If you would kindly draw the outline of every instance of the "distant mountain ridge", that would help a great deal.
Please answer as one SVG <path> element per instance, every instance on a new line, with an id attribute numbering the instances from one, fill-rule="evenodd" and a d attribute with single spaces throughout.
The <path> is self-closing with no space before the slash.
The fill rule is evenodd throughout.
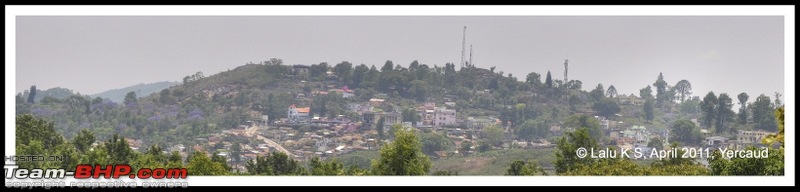
<path id="1" fill-rule="evenodd" d="M 177 82 L 171 82 L 166 81 L 162 82 L 159 82 L 147 84 L 139 84 L 123 88 L 118 89 L 114 89 L 91 95 L 90 96 L 94 98 L 95 97 L 107 98 L 114 102 L 119 103 L 123 101 L 126 94 L 131 91 L 135 92 L 138 97 L 144 97 L 170 87 L 179 83 Z"/>

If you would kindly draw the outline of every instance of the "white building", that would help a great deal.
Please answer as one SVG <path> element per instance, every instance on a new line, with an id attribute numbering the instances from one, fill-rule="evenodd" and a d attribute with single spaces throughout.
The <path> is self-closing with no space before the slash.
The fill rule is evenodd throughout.
<path id="1" fill-rule="evenodd" d="M 433 120 L 434 126 L 446 126 L 455 125 L 456 123 L 456 111 L 453 109 L 447 109 L 443 107 L 439 108 L 434 109 L 434 115 Z"/>
<path id="2" fill-rule="evenodd" d="M 309 117 L 310 108 L 308 107 L 301 108 L 297 108 L 293 103 L 289 108 L 287 112 L 287 116 L 290 121 L 297 122 L 301 122 L 308 121 Z"/>

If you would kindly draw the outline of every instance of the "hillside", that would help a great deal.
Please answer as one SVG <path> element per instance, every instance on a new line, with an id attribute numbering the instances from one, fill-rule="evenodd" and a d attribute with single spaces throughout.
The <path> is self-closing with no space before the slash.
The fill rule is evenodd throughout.
<path id="1" fill-rule="evenodd" d="M 136 93 L 139 96 L 144 96 L 149 95 L 178 84 L 177 82 L 171 82 L 163 81 L 165 82 L 160 82 L 145 84 L 139 84 L 122 88 L 109 90 L 101 92 L 96 94 L 90 95 L 93 99 L 97 97 L 110 99 L 112 102 L 122 103 L 126 94 L 132 91 Z"/>
<path id="2" fill-rule="evenodd" d="M 666 136 L 684 146 L 701 146 L 705 136 L 700 131 L 728 138 L 736 137 L 736 131 L 759 129 L 773 132 L 777 127 L 772 116 L 775 105 L 765 96 L 760 96 L 751 105 L 752 121 L 744 124 L 733 121 L 735 113 L 730 109 L 732 100 L 727 94 L 720 94 L 718 103 L 714 92 L 702 100 L 698 97 L 682 100 L 680 86 L 669 86 L 659 74 L 654 91 L 647 82 L 639 95 L 618 95 L 612 84 L 607 89 L 601 84 L 586 92 L 580 80 L 563 81 L 546 74 L 528 73 L 523 82 L 512 74 L 468 65 L 457 70 L 454 64 L 448 63 L 442 66 L 412 62 L 407 67 L 387 61 L 382 67 L 352 64 L 346 61 L 333 65 L 326 63 L 307 65 L 284 65 L 279 58 L 255 64 L 250 63 L 208 77 L 200 72 L 183 77 L 183 83 L 146 95 L 124 99 L 124 103 L 97 97 L 75 94 L 62 99 L 50 97 L 31 103 L 20 94 L 17 98 L 17 114 L 29 114 L 53 123 L 56 131 L 70 140 L 84 129 L 93 133 L 99 142 L 117 135 L 130 139 L 132 148 L 143 149 L 155 145 L 173 149 L 186 148 L 188 153 L 196 150 L 229 154 L 246 148 L 250 159 L 257 154 L 253 149 L 275 148 L 286 149 L 294 159 L 307 160 L 312 157 L 367 150 L 342 160 L 349 165 L 365 167 L 380 142 L 391 142 L 392 136 L 388 128 L 397 123 L 413 126 L 419 130 L 421 146 L 425 155 L 439 157 L 431 168 L 435 171 L 456 171 L 463 175 L 501 174 L 504 166 L 515 160 L 535 160 L 548 171 L 552 171 L 553 143 L 576 128 L 588 128 L 587 134 L 603 146 L 633 146 L 661 140 Z M 730 110 L 718 110 L 724 118 L 720 121 L 705 121 L 702 104 L 726 106 Z M 455 151 L 464 151 L 467 146 L 469 151 L 482 151 L 466 157 L 454 157 Z M 681 124 L 680 130 L 665 132 L 674 129 L 675 121 Z M 532 146 L 545 146 L 531 151 Z M 243 164 L 232 164 L 243 169 Z"/>

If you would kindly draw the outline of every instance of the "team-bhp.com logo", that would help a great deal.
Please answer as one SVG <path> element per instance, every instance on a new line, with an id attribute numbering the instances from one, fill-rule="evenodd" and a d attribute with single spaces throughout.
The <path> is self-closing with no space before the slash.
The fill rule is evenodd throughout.
<path id="1" fill-rule="evenodd" d="M 177 179 L 185 179 L 188 174 L 187 169 L 183 168 L 173 168 L 169 169 L 159 168 L 152 169 L 144 167 L 134 172 L 131 166 L 125 164 L 115 165 L 78 165 L 74 171 L 67 171 L 64 169 L 28 169 L 20 168 L 16 165 L 11 165 L 7 164 L 4 166 L 6 178 L 6 187 L 43 187 L 46 189 L 53 187 L 63 187 L 67 186 L 76 187 L 134 187 L 138 186 L 147 187 L 187 187 L 188 183 L 184 181 L 180 181 Z M 132 179 L 157 179 L 157 181 L 127 182 L 120 179 L 126 177 Z M 64 182 L 70 177 L 79 181 Z M 106 180 L 93 180 L 96 179 L 111 179 L 110 181 Z"/>
<path id="2" fill-rule="evenodd" d="M 170 169 L 158 168 L 153 169 L 143 168 L 135 172 L 134 173 L 129 165 L 122 164 L 120 165 L 78 165 L 74 172 L 63 169 L 20 169 L 14 166 L 6 166 L 5 169 L 6 179 L 62 179 L 71 176 L 77 179 L 87 179 L 112 178 L 117 179 L 121 177 L 127 177 L 133 179 L 185 179 L 187 176 L 187 169 L 183 168 Z"/>

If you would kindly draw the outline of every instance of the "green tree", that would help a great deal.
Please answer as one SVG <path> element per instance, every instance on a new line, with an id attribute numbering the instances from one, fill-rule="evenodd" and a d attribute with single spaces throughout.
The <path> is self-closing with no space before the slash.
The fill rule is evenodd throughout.
<path id="1" fill-rule="evenodd" d="M 527 73 L 526 79 L 526 83 L 532 86 L 536 87 L 541 85 L 542 84 L 540 79 L 540 75 L 538 73 L 532 72 L 528 74 Z"/>
<path id="2" fill-rule="evenodd" d="M 501 128 L 494 126 L 488 126 L 483 129 L 483 133 L 484 137 L 488 143 L 492 146 L 498 146 L 502 145 L 503 141 L 504 132 Z"/>
<path id="3" fill-rule="evenodd" d="M 692 121 L 683 119 L 684 120 L 679 120 L 674 122 L 670 131 L 669 135 L 672 141 L 679 141 L 686 145 L 692 145 L 697 144 L 701 140 L 701 136 L 699 132 L 699 128 Z"/>
<path id="4" fill-rule="evenodd" d="M 647 87 L 640 89 L 640 97 L 643 99 L 654 99 L 654 96 L 652 94 L 652 89 L 650 85 L 647 86 Z"/>
<path id="5" fill-rule="evenodd" d="M 492 149 L 492 147 L 490 143 L 485 141 L 480 141 L 478 142 L 477 151 L 482 153 L 488 151 Z"/>
<path id="6" fill-rule="evenodd" d="M 358 65 L 353 71 L 352 83 L 353 87 L 354 88 L 359 88 L 363 87 L 363 82 L 368 79 L 366 79 L 369 72 L 369 67 L 364 64 L 360 64 L 362 65 Z"/>
<path id="7" fill-rule="evenodd" d="M 412 85 L 409 91 L 412 96 L 418 101 L 422 102 L 426 100 L 428 96 L 428 90 L 430 90 L 430 88 L 428 84 L 424 81 L 420 80 L 413 80 L 411 83 Z"/>
<path id="8" fill-rule="evenodd" d="M 728 159 L 729 158 L 723 156 L 719 150 L 714 151 L 711 158 L 709 158 L 709 165 L 712 175 L 750 175 L 754 176 L 759 175 L 784 175 L 784 161 L 783 163 L 784 156 L 783 151 L 772 148 L 757 148 L 753 146 L 748 146 L 744 150 L 760 152 L 760 151 L 767 150 L 767 158 L 752 158 L 736 157 Z"/>
<path id="9" fill-rule="evenodd" d="M 401 113 L 403 121 L 406 122 L 412 122 L 412 124 L 416 124 L 416 122 L 419 122 L 421 117 L 420 116 L 413 108 L 405 108 L 407 109 L 403 109 Z"/>
<path id="10" fill-rule="evenodd" d="M 593 109 L 597 112 L 598 115 L 603 116 L 607 118 L 613 118 L 615 114 L 620 112 L 621 110 L 617 103 L 612 99 L 608 98 L 604 98 L 597 102 L 593 105 Z"/>
<path id="11" fill-rule="evenodd" d="M 382 74 L 392 71 L 394 68 L 393 62 L 391 60 L 387 60 L 384 65 L 381 69 L 381 71 L 380 71 Z"/>
<path id="12" fill-rule="evenodd" d="M 607 97 L 614 98 L 612 97 L 616 97 L 617 93 L 617 91 L 614 85 L 610 85 L 612 86 L 609 86 L 606 92 Z"/>
<path id="13" fill-rule="evenodd" d="M 191 157 L 188 161 L 188 165 L 187 167 L 189 175 L 212 176 L 223 175 L 227 175 L 228 171 L 225 168 L 225 166 L 217 162 L 212 161 L 204 152 L 196 151 Z"/>
<path id="14" fill-rule="evenodd" d="M 178 151 L 173 151 L 169 157 L 168 160 L 169 162 L 173 162 L 182 163 L 182 157 Z"/>
<path id="15" fill-rule="evenodd" d="M 224 169 L 229 172 L 233 169 L 232 168 L 228 163 L 227 157 L 220 155 L 216 152 L 211 155 L 211 161 L 215 163 L 223 165 Z"/>
<path id="16" fill-rule="evenodd" d="M 739 124 L 746 124 L 748 119 L 747 100 L 748 102 L 749 97 L 747 93 L 743 92 L 737 96 L 739 103 L 740 107 L 738 116 Z"/>
<path id="17" fill-rule="evenodd" d="M 683 102 L 682 101 L 679 107 L 682 114 L 693 115 L 694 115 L 700 112 L 700 102 L 699 98 L 697 99 L 690 99 Z"/>
<path id="18" fill-rule="evenodd" d="M 770 131 L 777 131 L 777 125 L 773 114 L 774 108 L 771 102 L 769 97 L 762 94 L 756 98 L 756 101 L 751 104 L 750 108 L 752 116 L 752 121 L 755 123 L 754 128 L 756 129 Z"/>
<path id="19" fill-rule="evenodd" d="M 782 106 L 775 110 L 775 115 L 778 127 L 778 132 L 775 134 L 771 134 L 765 137 L 762 142 L 771 146 L 772 145 L 776 142 L 779 142 L 781 145 L 781 149 L 782 151 L 785 145 L 784 138 L 784 106 Z"/>
<path id="20" fill-rule="evenodd" d="M 343 175 L 345 174 L 344 165 L 334 160 L 321 161 L 318 157 L 314 157 L 308 162 L 309 170 L 309 175 L 322 176 Z"/>
<path id="21" fill-rule="evenodd" d="M 352 74 L 353 70 L 352 65 L 350 62 L 344 61 L 334 66 L 333 70 L 339 78 L 343 84 L 349 84 L 352 80 Z"/>
<path id="22" fill-rule="evenodd" d="M 546 76 L 545 83 L 546 87 L 549 88 L 553 88 L 553 82 L 550 71 L 548 71 Z"/>
<path id="23" fill-rule="evenodd" d="M 473 145 L 472 146 L 472 142 L 464 141 L 460 143 L 459 153 L 462 154 L 464 156 L 465 156 L 469 155 L 469 151 L 470 152 Z"/>
<path id="24" fill-rule="evenodd" d="M 538 166 L 538 163 L 534 162 L 525 162 L 520 160 L 516 160 L 511 163 L 509 168 L 507 170 L 505 175 L 522 176 L 520 175 L 529 176 L 536 175 L 537 173 L 541 173 L 545 174 L 545 173 L 542 167 Z"/>
<path id="25" fill-rule="evenodd" d="M 431 133 L 420 133 L 420 140 L 422 144 L 422 150 L 426 155 L 431 156 L 435 155 L 435 152 L 440 151 L 449 151 L 453 146 L 453 142 L 444 135 L 433 132 Z"/>
<path id="26" fill-rule="evenodd" d="M 674 90 L 675 88 L 676 92 L 681 96 L 679 97 L 681 102 L 685 101 L 685 99 L 691 96 L 692 92 L 692 88 L 691 84 L 687 79 L 686 81 L 685 79 L 680 81 L 675 85 Z"/>
<path id="27" fill-rule="evenodd" d="M 171 93 L 169 89 L 165 89 L 161 91 L 160 91 L 158 100 L 162 105 L 166 105 L 173 104 L 176 102 L 176 99 L 171 96 Z"/>
<path id="28" fill-rule="evenodd" d="M 104 145 L 104 147 L 109 156 L 109 163 L 114 164 L 127 164 L 132 161 L 136 159 L 137 155 L 130 147 L 126 139 L 116 134 L 114 134 L 112 138 L 107 141 Z"/>
<path id="29" fill-rule="evenodd" d="M 378 136 L 380 140 L 383 140 L 385 137 L 385 132 L 384 127 L 385 121 L 384 117 L 380 117 L 377 123 L 376 127 Z"/>
<path id="30" fill-rule="evenodd" d="M 711 127 L 714 122 L 714 119 L 717 115 L 717 103 L 718 103 L 716 95 L 712 92 L 709 92 L 703 99 L 700 104 L 701 111 L 703 116 L 702 121 L 702 126 L 707 127 Z"/>
<path id="31" fill-rule="evenodd" d="M 732 104 L 732 99 L 725 93 L 721 93 L 717 100 L 716 110 L 717 114 L 715 126 L 716 133 L 721 133 L 725 131 L 730 131 L 729 129 L 725 124 L 725 123 L 733 120 L 735 113 L 731 110 Z"/>
<path id="32" fill-rule="evenodd" d="M 664 78 L 662 73 L 659 73 L 659 75 L 656 81 L 653 85 L 656 89 L 656 104 L 660 105 L 665 101 L 667 101 L 667 86 L 668 86 Z"/>
<path id="33" fill-rule="evenodd" d="M 35 101 L 35 97 L 37 93 L 37 90 L 35 85 L 32 85 L 30 88 L 30 89 L 27 100 L 28 103 L 34 103 Z"/>
<path id="34" fill-rule="evenodd" d="M 95 137 L 93 133 L 87 129 L 82 129 L 73 139 L 72 143 L 73 143 L 77 151 L 82 152 L 82 153 L 88 151 L 91 147 L 92 145 L 95 141 Z"/>
<path id="35" fill-rule="evenodd" d="M 274 151 L 269 154 L 265 156 L 257 156 L 255 161 L 248 161 L 245 166 L 250 174 L 255 175 L 300 175 L 306 173 L 299 164 L 296 160 L 291 159 L 288 155 L 281 152 L 276 152 Z"/>
<path id="36" fill-rule="evenodd" d="M 582 81 L 578 80 L 569 80 L 571 81 L 567 82 L 567 86 L 566 87 L 571 90 L 573 90 L 580 91 L 582 88 Z"/>
<path id="37" fill-rule="evenodd" d="M 163 149 L 157 145 L 152 145 L 152 146 L 148 148 L 145 154 L 139 155 L 139 158 L 133 163 L 138 165 L 138 168 L 153 167 L 162 167 L 166 164 L 168 163 L 168 157 L 163 153 Z"/>
<path id="38" fill-rule="evenodd" d="M 380 157 L 372 162 L 372 172 L 376 175 L 427 175 L 432 165 L 431 160 L 422 152 L 421 143 L 414 132 L 398 125 L 394 125 L 395 137 L 393 142 L 380 148 Z"/>
<path id="39" fill-rule="evenodd" d="M 241 155 L 243 155 L 243 151 L 240 143 L 238 142 L 233 142 L 232 144 L 231 151 L 230 156 L 231 154 L 231 159 L 237 164 L 241 162 Z"/>
<path id="40" fill-rule="evenodd" d="M 588 150 L 596 149 L 600 149 L 597 140 L 589 135 L 589 129 L 585 127 L 575 129 L 577 130 L 573 132 L 568 132 L 558 140 L 557 144 L 556 157 L 555 161 L 553 162 L 556 172 L 560 174 L 569 172 L 578 167 L 584 165 L 584 166 L 593 164 L 595 160 L 591 158 L 580 158 L 576 155 L 576 151 L 580 148 Z"/>
<path id="41" fill-rule="evenodd" d="M 16 146 L 29 145 L 33 141 L 39 141 L 44 149 L 52 148 L 58 145 L 65 143 L 63 136 L 57 133 L 54 128 L 54 124 L 43 119 L 37 118 L 29 114 L 22 115 L 18 115 L 16 119 Z M 41 155 L 39 154 L 31 154 L 34 155 Z"/>
<path id="42" fill-rule="evenodd" d="M 596 88 L 589 92 L 590 96 L 595 100 L 593 101 L 598 102 L 600 101 L 604 98 L 604 94 L 605 90 L 602 84 L 598 84 Z"/>
<path id="43" fill-rule="evenodd" d="M 757 152 L 761 155 L 763 155 L 762 151 L 766 150 L 767 157 L 757 158 L 735 157 L 733 158 L 724 157 L 719 150 L 713 153 L 713 157 L 708 159 L 712 175 L 784 175 L 784 157 L 785 153 L 784 142 L 784 110 L 782 106 L 775 111 L 775 118 L 779 130 L 777 134 L 773 134 L 769 135 L 762 140 L 762 143 L 771 146 L 776 142 L 780 142 L 782 146 L 778 149 L 770 147 L 760 149 L 753 146 L 750 146 L 744 149 L 747 150 Z"/>
<path id="44" fill-rule="evenodd" d="M 521 139 L 528 141 L 533 141 L 539 139 L 546 138 L 549 134 L 549 129 L 548 125 L 540 120 L 527 120 L 522 124 L 515 129 L 515 134 Z"/>
<path id="45" fill-rule="evenodd" d="M 569 117 L 565 120 L 564 125 L 568 128 L 578 129 L 583 128 L 587 128 L 589 135 L 593 138 L 600 141 L 603 137 L 603 133 L 601 129 L 599 120 L 593 117 L 586 115 L 574 115 Z"/>
<path id="46" fill-rule="evenodd" d="M 653 121 L 654 117 L 654 99 L 650 98 L 648 98 L 647 100 L 646 98 L 643 108 L 645 120 L 649 122 Z"/>

